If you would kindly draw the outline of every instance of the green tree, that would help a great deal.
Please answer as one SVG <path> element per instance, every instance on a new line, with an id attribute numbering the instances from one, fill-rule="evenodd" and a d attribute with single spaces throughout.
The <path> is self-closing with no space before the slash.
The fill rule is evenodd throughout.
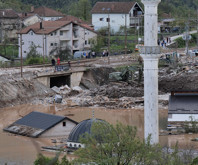
<path id="1" fill-rule="evenodd" d="M 71 165 L 71 164 L 67 159 L 65 155 L 61 160 L 60 162 L 59 159 L 58 159 L 60 155 L 61 152 L 58 152 L 55 157 L 50 158 L 45 156 L 44 155 L 40 153 L 41 154 L 38 154 L 37 158 L 34 162 L 34 165 Z"/>
<path id="2" fill-rule="evenodd" d="M 81 137 L 81 142 L 86 147 L 78 149 L 75 153 L 78 158 L 73 162 L 79 164 L 93 163 L 100 165 L 107 165 L 105 164 L 114 165 L 134 165 L 132 164 L 141 165 L 176 165 L 180 164 L 181 165 L 188 164 L 193 160 L 189 155 L 187 160 L 182 159 L 183 153 L 178 152 L 177 145 L 171 153 L 169 150 L 163 150 L 159 144 L 153 145 L 150 144 L 150 137 L 145 141 L 140 140 L 136 135 L 136 128 L 131 126 L 126 126 L 120 123 L 116 124 L 115 126 L 111 125 L 108 125 L 100 123 L 94 123 L 91 128 L 91 134 L 86 134 Z"/>
<path id="3" fill-rule="evenodd" d="M 90 1 L 91 0 L 80 0 L 76 3 L 73 3 L 71 4 L 69 14 L 73 15 L 82 19 L 86 21 L 89 20 L 90 20 L 91 16 L 91 13 L 90 12 L 92 7 Z"/>

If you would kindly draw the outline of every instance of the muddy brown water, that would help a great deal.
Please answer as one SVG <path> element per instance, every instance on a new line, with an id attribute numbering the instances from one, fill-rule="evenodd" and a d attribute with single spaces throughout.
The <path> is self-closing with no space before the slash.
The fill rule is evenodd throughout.
<path id="1" fill-rule="evenodd" d="M 57 105 L 55 106 L 33 105 L 21 105 L 12 107 L 0 109 L 0 145 L 0 164 L 17 165 L 32 165 L 38 153 L 42 153 L 48 156 L 54 156 L 56 153 L 52 152 L 41 151 L 41 146 L 53 146 L 54 144 L 52 143 L 50 138 L 32 138 L 15 135 L 5 132 L 3 132 L 3 128 L 14 122 L 24 116 L 33 111 L 37 111 L 59 115 L 63 115 L 68 117 L 74 120 L 79 122 L 86 119 L 91 118 L 94 114 L 94 117 L 102 119 L 107 121 L 112 124 L 119 122 L 137 127 L 137 136 L 143 139 L 144 133 L 144 118 L 143 109 L 120 109 L 114 110 L 102 108 L 95 107 L 89 108 L 64 108 L 64 106 Z M 198 142 L 192 142 L 191 139 L 198 137 L 198 134 L 193 134 L 191 135 L 180 135 L 160 136 L 160 144 L 163 146 L 173 147 L 178 140 L 180 148 L 198 149 Z M 167 125 L 167 111 L 168 110 L 164 109 L 159 111 L 159 125 L 160 129 L 165 129 Z"/>

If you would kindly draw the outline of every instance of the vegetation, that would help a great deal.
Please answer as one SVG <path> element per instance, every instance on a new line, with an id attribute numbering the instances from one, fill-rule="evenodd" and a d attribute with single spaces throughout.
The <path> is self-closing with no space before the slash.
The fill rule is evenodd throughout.
<path id="1" fill-rule="evenodd" d="M 39 54 L 37 50 L 37 46 L 34 44 L 32 44 L 29 49 L 29 51 L 27 55 L 27 57 L 25 61 L 25 65 L 40 64 L 45 63 L 47 62 L 47 58 L 45 58 L 40 54 Z"/>
<path id="2" fill-rule="evenodd" d="M 91 130 L 92 134 L 87 134 L 81 139 L 81 143 L 85 144 L 85 148 L 78 149 L 75 153 L 78 157 L 75 161 L 75 163 L 84 164 L 92 162 L 99 165 L 105 164 L 130 165 L 134 164 L 141 165 L 139 164 L 154 165 L 152 164 L 161 165 L 165 164 L 167 165 L 188 164 L 192 161 L 192 157 L 189 153 L 179 152 L 176 145 L 174 150 L 171 152 L 167 149 L 168 150 L 163 149 L 158 145 L 150 145 L 150 138 L 147 139 L 147 141 L 141 141 L 136 135 L 136 128 L 131 126 L 126 126 L 119 123 L 114 126 L 109 124 L 109 126 L 96 123 L 92 126 Z"/>
<path id="3" fill-rule="evenodd" d="M 38 155 L 36 160 L 34 161 L 34 165 L 71 165 L 67 159 L 65 155 L 61 160 L 62 161 L 59 161 L 60 151 L 54 158 L 50 158 L 45 156 L 41 154 Z"/>
<path id="4" fill-rule="evenodd" d="M 106 165 L 106 164 L 113 165 L 134 165 L 132 164 L 141 165 L 177 165 L 194 165 L 198 163 L 198 158 L 193 159 L 193 155 L 191 150 L 185 151 L 179 151 L 177 143 L 174 149 L 166 149 L 157 144 L 152 146 L 150 143 L 150 138 L 143 142 L 140 138 L 136 137 L 136 128 L 131 126 L 124 125 L 118 122 L 116 125 L 105 124 L 101 122 L 102 123 L 94 123 L 91 128 L 91 134 L 85 134 L 80 138 L 81 143 L 85 144 L 85 148 L 79 148 L 74 154 L 78 157 L 73 161 L 69 162 L 65 156 L 61 159 L 59 159 L 61 151 L 53 158 L 49 158 L 39 154 L 37 158 L 34 163 L 34 165 L 44 165 L 48 164 L 53 165 L 89 164 Z"/>
<path id="5" fill-rule="evenodd" d="M 49 1 L 41 0 L 33 0 L 35 1 L 29 0 L 0 0 L 0 8 L 4 9 L 5 8 L 12 8 L 18 11 L 25 11 L 30 10 L 30 5 L 34 5 L 36 7 L 41 6 L 43 5 L 48 7 L 53 8 L 67 14 L 71 14 L 82 18 L 85 20 L 89 20 L 90 18 L 90 11 L 91 9 L 95 4 L 98 0 L 69 0 L 65 1 L 59 0 L 47 0 Z M 198 7 L 198 0 L 173 0 L 175 1 L 168 0 L 164 0 L 160 2 L 159 7 L 159 17 L 160 17 L 165 13 L 170 14 L 175 17 L 180 18 L 187 18 L 190 13 L 191 18 L 196 16 L 196 10 Z M 102 0 L 105 1 L 109 1 L 107 2 L 114 1 L 126 1 L 124 0 Z M 141 0 L 136 0 L 139 4 L 143 7 Z M 133 0 L 128 0 L 131 1 L 135 1 Z"/>
<path id="6" fill-rule="evenodd" d="M 59 47 L 56 47 L 50 51 L 50 56 L 56 55 L 55 56 L 60 58 L 61 61 L 70 60 L 72 58 L 71 53 L 71 49 L 68 47 L 67 47 L 64 49 L 63 49 Z"/>
<path id="7" fill-rule="evenodd" d="M 190 122 L 189 123 L 185 123 L 183 126 L 186 133 L 198 133 L 198 121 L 193 119 L 192 115 L 191 117 L 190 115 Z"/>
<path id="8" fill-rule="evenodd" d="M 178 38 L 175 40 L 177 43 L 178 48 L 182 48 L 185 47 L 186 43 L 185 39 L 184 41 L 182 37 L 181 37 L 179 38 Z M 191 38 L 192 37 L 190 41 L 189 39 L 189 46 L 195 46 L 197 43 L 197 34 L 191 34 Z"/>

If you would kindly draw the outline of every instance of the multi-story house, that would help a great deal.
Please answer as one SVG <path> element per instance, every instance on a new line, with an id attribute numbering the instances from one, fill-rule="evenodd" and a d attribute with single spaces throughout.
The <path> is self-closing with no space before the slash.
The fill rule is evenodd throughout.
<path id="1" fill-rule="evenodd" d="M 91 47 L 91 40 L 96 40 L 97 34 L 97 33 L 92 30 L 89 26 L 82 25 L 71 21 L 43 21 L 34 24 L 23 29 L 18 33 L 19 37 L 18 38 L 19 45 L 22 45 L 22 54 L 21 51 L 21 46 L 19 46 L 19 58 L 22 55 L 23 58 L 26 58 L 27 55 L 30 50 L 31 46 L 31 45 L 35 45 L 38 53 L 44 56 L 56 55 L 57 51 L 57 49 L 69 49 L 72 55 L 75 51 L 83 50 L 92 48 Z M 19 41 L 22 39 L 22 42 Z"/>
<path id="2" fill-rule="evenodd" d="M 131 27 L 135 27 L 139 26 L 142 21 L 143 11 L 142 9 L 137 2 L 97 2 L 94 6 L 91 11 L 92 15 L 92 23 L 94 27 L 94 30 L 98 30 L 102 28 L 108 28 L 106 27 L 110 26 L 111 31 L 115 32 L 119 31 L 120 27 L 122 26 L 122 27 L 126 26 L 127 28 Z"/>
<path id="3" fill-rule="evenodd" d="M 15 33 L 20 29 L 21 23 L 20 25 L 20 20 L 18 15 L 14 10 L 10 9 L 0 9 L 0 42 L 1 42 L 6 38 L 8 38 L 12 40 L 12 39 L 16 39 L 17 38 L 17 34 Z"/>

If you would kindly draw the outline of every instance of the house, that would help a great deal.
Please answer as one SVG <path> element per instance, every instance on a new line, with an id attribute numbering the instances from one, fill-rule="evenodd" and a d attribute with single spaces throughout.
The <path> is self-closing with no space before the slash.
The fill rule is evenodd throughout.
<path id="1" fill-rule="evenodd" d="M 12 40 L 17 39 L 17 33 L 16 35 L 17 31 L 20 29 L 21 23 L 20 25 L 20 20 L 18 15 L 14 10 L 10 9 L 0 9 L 0 42 L 2 42 L 3 41 L 5 37 L 10 39 Z"/>
<path id="2" fill-rule="evenodd" d="M 174 28 L 177 28 L 172 24 L 175 22 L 175 18 L 172 18 L 172 16 L 166 13 L 163 13 L 160 20 L 159 19 L 158 26 L 158 32 L 164 33 L 163 32 L 167 33 L 174 32 Z"/>
<path id="3" fill-rule="evenodd" d="M 38 14 L 30 13 L 20 13 L 18 14 L 24 28 L 24 25 L 26 27 L 41 21 L 42 20 L 40 16 Z"/>
<path id="4" fill-rule="evenodd" d="M 169 98 L 168 117 L 168 123 L 171 124 L 180 124 L 184 122 L 189 122 L 192 120 L 190 119 L 197 120 L 198 120 L 198 91 L 172 91 L 170 96 Z"/>
<path id="5" fill-rule="evenodd" d="M 50 8 L 44 7 L 46 6 L 40 6 L 42 7 L 34 8 L 32 5 L 31 9 L 31 13 L 33 13 L 39 15 L 42 19 L 44 21 L 54 21 L 59 19 L 65 16 L 65 15 L 60 12 L 57 11 Z"/>
<path id="6" fill-rule="evenodd" d="M 71 131 L 78 123 L 66 117 L 43 113 L 35 111 L 33 111 L 15 122 L 4 129 L 4 131 L 25 136 L 34 137 L 53 137 L 64 136 L 68 136 Z"/>
<path id="7" fill-rule="evenodd" d="M 124 27 L 126 25 L 127 28 L 131 27 L 135 27 L 140 26 L 140 25 L 142 21 L 143 11 L 139 4 L 136 2 L 97 2 L 94 6 L 91 11 L 92 15 L 92 23 L 94 27 L 94 30 L 98 30 L 102 28 L 108 27 L 108 23 L 110 25 L 110 29 L 115 32 L 119 31 L 120 27 Z"/>
<path id="8" fill-rule="evenodd" d="M 56 55 L 58 50 L 63 50 L 68 49 L 72 55 L 75 51 L 90 49 L 91 47 L 92 42 L 91 41 L 95 42 L 97 35 L 97 33 L 95 32 L 88 26 L 72 22 L 73 21 L 41 21 L 43 22 L 36 23 L 23 29 L 18 33 L 22 38 L 22 57 L 25 58 L 30 50 L 31 45 L 35 45 L 38 53 L 44 56 Z M 19 56 L 20 58 L 21 47 L 19 47 Z M 18 41 L 20 46 L 20 36 Z"/>

